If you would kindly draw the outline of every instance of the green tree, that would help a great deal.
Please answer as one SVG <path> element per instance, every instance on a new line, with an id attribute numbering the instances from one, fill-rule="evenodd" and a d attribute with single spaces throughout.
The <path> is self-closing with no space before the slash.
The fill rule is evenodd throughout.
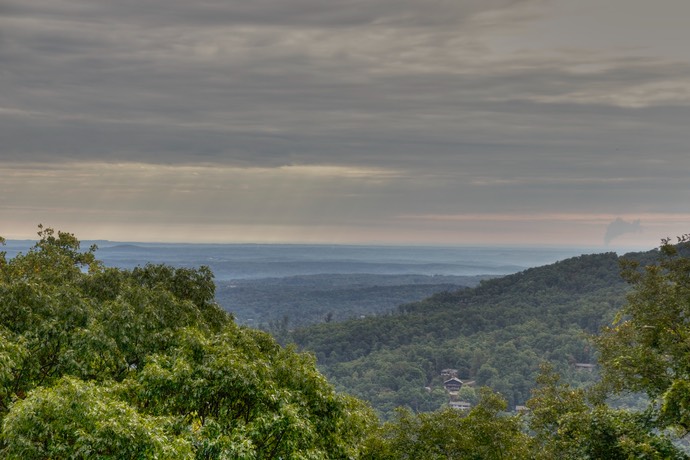
<path id="1" fill-rule="evenodd" d="M 92 458 L 111 459 L 136 458 L 193 459 L 191 443 L 167 429 L 172 420 L 161 417 L 151 417 L 142 414 L 115 395 L 112 388 L 65 377 L 48 388 L 39 387 L 29 393 L 26 398 L 17 402 L 3 421 L 2 437 L 7 446 L 3 451 L 3 457 L 9 459 L 88 459 Z"/>
<path id="2" fill-rule="evenodd" d="M 626 304 L 617 317 L 614 326 L 605 329 L 596 340 L 600 353 L 599 361 L 602 367 L 604 381 L 614 391 L 642 391 L 649 395 L 660 426 L 674 426 L 690 432 L 690 338 L 690 260 L 687 256 L 690 251 L 690 235 L 683 235 L 675 245 L 668 240 L 662 240 L 658 262 L 641 267 L 640 263 L 633 260 L 627 261 L 624 266 L 623 275 L 633 287 Z"/>
<path id="3" fill-rule="evenodd" d="M 505 415 L 506 401 L 486 387 L 482 389 L 479 404 L 467 413 L 450 408 L 428 413 L 415 414 L 405 409 L 399 409 L 396 419 L 383 425 L 381 429 L 367 440 L 362 458 L 372 460 L 395 460 L 486 459 L 529 459 L 528 437 L 522 430 L 522 425 L 519 415 Z"/>
<path id="4" fill-rule="evenodd" d="M 372 411 L 359 401 L 337 393 L 317 370 L 313 357 L 280 346 L 269 334 L 237 326 L 214 302 L 213 274 L 207 268 L 191 269 L 152 265 L 125 270 L 104 267 L 95 257 L 96 247 L 81 252 L 79 242 L 72 234 L 39 227 L 39 241 L 26 253 L 8 260 L 0 256 L 0 455 L 4 458 L 49 458 L 53 459 L 116 458 L 275 459 L 356 458 L 363 438 L 375 421 Z"/>
<path id="5" fill-rule="evenodd" d="M 676 448 L 668 437 L 655 431 L 653 422 L 648 413 L 639 413 L 611 408 L 602 402 L 591 401 L 584 389 L 575 389 L 561 382 L 559 377 L 550 366 L 544 365 L 538 380 L 539 386 L 534 390 L 533 397 L 526 403 L 530 410 L 528 417 L 528 426 L 533 434 L 532 441 L 533 457 L 539 459 L 591 459 L 624 460 L 634 458 L 657 459 L 681 459 L 687 457 Z"/>

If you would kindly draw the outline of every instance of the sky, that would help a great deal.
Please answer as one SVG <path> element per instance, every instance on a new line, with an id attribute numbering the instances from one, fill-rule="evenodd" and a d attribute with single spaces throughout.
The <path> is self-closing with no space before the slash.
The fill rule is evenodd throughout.
<path id="1" fill-rule="evenodd" d="M 38 223 L 76 234 L 80 238 L 122 241 L 347 243 L 364 244 L 633 246 L 655 248 L 661 238 L 689 233 L 690 207 L 690 3 L 685 0 L 171 0 L 0 0 L 0 235 L 9 238 L 35 238 Z"/>

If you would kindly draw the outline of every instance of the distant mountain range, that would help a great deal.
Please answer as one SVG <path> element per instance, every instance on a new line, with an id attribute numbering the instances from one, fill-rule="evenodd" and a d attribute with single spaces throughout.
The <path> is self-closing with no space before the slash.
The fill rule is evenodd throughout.
<path id="1" fill-rule="evenodd" d="M 217 280 L 222 281 L 245 279 L 276 278 L 307 275 L 336 274 L 421 275 L 473 276 L 478 275 L 505 275 L 582 253 L 583 248 L 523 247 L 430 247 L 259 244 L 183 244 L 161 243 L 127 243 L 104 241 L 82 241 L 82 248 L 87 248 L 92 244 L 98 244 L 97 256 L 108 266 L 131 268 L 148 263 L 163 263 L 179 267 L 210 266 Z M 10 257 L 30 249 L 34 241 L 8 241 L 3 250 Z"/>

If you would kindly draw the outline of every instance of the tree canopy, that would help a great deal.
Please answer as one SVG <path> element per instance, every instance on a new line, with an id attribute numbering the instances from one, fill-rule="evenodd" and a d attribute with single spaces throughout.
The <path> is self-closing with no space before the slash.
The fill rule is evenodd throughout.
<path id="1" fill-rule="evenodd" d="M 627 261 L 623 275 L 634 287 L 612 326 L 606 328 L 596 340 L 601 353 L 600 361 L 604 370 L 604 382 L 614 391 L 643 391 L 650 397 L 653 411 L 660 425 L 679 428 L 690 433 L 690 256 L 690 235 L 682 235 L 674 245 L 667 239 L 663 241 L 659 251 L 659 259 L 656 263 L 644 265 L 634 261 Z"/>
<path id="2" fill-rule="evenodd" d="M 314 356 L 283 347 L 265 332 L 238 326 L 214 301 L 215 287 L 211 270 L 152 265 L 126 270 L 105 267 L 95 256 L 96 247 L 83 251 L 75 235 L 39 227 L 39 241 L 28 251 L 9 260 L 0 251 L 0 457 L 11 459 L 295 459 L 299 460 L 338 459 L 392 460 L 397 459 L 674 459 L 689 458 L 672 440 L 668 427 L 690 432 L 690 380 L 689 351 L 690 280 L 689 237 L 681 237 L 678 245 L 663 242 L 658 263 L 626 262 L 624 276 L 633 286 L 616 322 L 595 340 L 604 377 L 602 385 L 586 389 L 565 384 L 552 366 L 541 366 L 525 413 L 508 413 L 508 398 L 489 388 L 463 389 L 463 396 L 477 401 L 469 412 L 448 408 L 426 413 L 423 399 L 415 409 L 401 408 L 381 426 L 370 408 L 360 400 L 338 393 L 317 370 Z M 497 355 L 489 358 L 476 349 L 455 359 L 489 383 L 501 380 L 497 372 L 511 362 L 530 361 L 510 333 L 535 333 L 534 322 L 513 330 L 481 319 L 477 308 L 474 326 L 500 343 Z M 581 290 L 581 278 L 560 279 L 558 273 L 536 271 L 486 285 L 480 289 L 439 296 L 464 301 L 465 313 L 471 313 L 472 300 L 521 278 L 561 287 L 544 298 L 532 282 L 529 293 L 542 301 L 559 297 L 564 287 Z M 378 370 L 387 385 L 404 395 L 408 380 L 423 386 L 426 375 L 388 351 L 391 358 Z M 608 406 L 606 398 L 612 391 L 645 391 L 652 401 L 646 411 L 632 411 Z M 408 306 L 405 315 L 430 315 L 430 302 Z M 587 259 L 590 267 L 611 263 L 611 255 Z M 434 355 L 409 349 L 410 359 L 423 360 Z M 368 370 L 355 364 L 341 371 L 364 375 Z M 533 338 L 550 344 L 548 334 Z M 509 315 L 508 296 L 501 307 Z M 427 359 L 430 370 L 439 364 Z M 596 273 L 585 277 L 595 283 Z"/>
<path id="3" fill-rule="evenodd" d="M 492 388 L 508 400 L 509 407 L 524 405 L 536 383 L 540 362 L 549 360 L 571 385 L 593 383 L 599 374 L 576 369 L 574 363 L 595 363 L 596 353 L 588 337 L 610 322 L 625 300 L 625 294 L 629 287 L 619 275 L 619 258 L 614 252 L 577 257 L 500 278 L 483 281 L 478 287 L 439 293 L 423 301 L 400 306 L 397 313 L 342 322 L 332 322 L 295 330 L 291 337 L 299 346 L 316 354 L 322 371 L 338 388 L 368 401 L 385 419 L 394 416 L 396 407 L 404 406 L 416 411 L 431 411 L 441 407 L 449 400 L 443 389 L 442 369 L 457 369 L 459 378 Z"/>
<path id="4" fill-rule="evenodd" d="M 374 419 L 364 403 L 337 393 L 316 369 L 313 357 L 280 346 L 266 333 L 237 326 L 229 315 L 215 305 L 213 275 L 207 268 L 190 269 L 151 264 L 131 270 L 106 268 L 95 258 L 95 246 L 83 252 L 75 235 L 39 227 L 39 240 L 32 249 L 11 259 L 0 256 L 0 454 L 4 458 L 30 459 L 127 458 L 176 458 L 203 459 L 230 458 L 264 459 L 283 458 L 305 459 L 355 457 L 362 438 Z"/>

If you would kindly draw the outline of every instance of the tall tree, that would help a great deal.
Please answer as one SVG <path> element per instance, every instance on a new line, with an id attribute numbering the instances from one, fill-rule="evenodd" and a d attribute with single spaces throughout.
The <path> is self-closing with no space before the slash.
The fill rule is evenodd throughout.
<path id="1" fill-rule="evenodd" d="M 643 267 L 633 260 L 625 263 L 623 275 L 633 288 L 614 325 L 606 329 L 596 340 L 601 354 L 599 361 L 602 367 L 604 380 L 614 391 L 628 390 L 645 392 L 649 395 L 660 426 L 674 426 L 690 432 L 690 256 L 690 235 L 683 235 L 674 245 L 667 239 L 662 241 L 657 262 Z"/>
<path id="2" fill-rule="evenodd" d="M 215 459 L 226 458 L 267 459 L 354 458 L 375 417 L 363 403 L 337 393 L 317 370 L 313 357 L 280 346 L 268 334 L 240 327 L 214 301 L 213 275 L 207 268 L 183 269 L 160 265 L 148 265 L 131 270 L 107 268 L 95 258 L 95 246 L 83 252 L 75 235 L 39 227 L 39 241 L 28 252 L 8 260 L 0 255 L 0 457 L 11 459 L 40 458 L 63 459 L 176 458 Z"/>

